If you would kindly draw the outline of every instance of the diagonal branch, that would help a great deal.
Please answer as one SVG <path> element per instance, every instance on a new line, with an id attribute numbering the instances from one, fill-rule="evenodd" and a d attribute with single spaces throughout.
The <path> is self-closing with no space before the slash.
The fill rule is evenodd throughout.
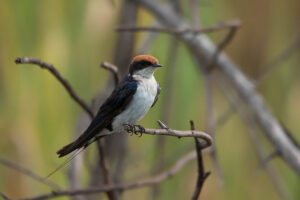
<path id="1" fill-rule="evenodd" d="M 10 198 L 3 193 L 0 192 L 0 196 L 5 200 L 12 200 Z"/>
<path id="2" fill-rule="evenodd" d="M 284 62 L 297 52 L 300 48 L 300 34 L 298 33 L 296 39 L 288 46 L 278 55 L 262 68 L 262 71 L 254 78 L 255 86 L 257 89 L 262 83 L 266 76 L 270 74 L 270 72 L 277 68 Z M 217 121 L 217 126 L 220 126 L 226 123 L 229 118 L 234 114 L 235 114 L 235 109 L 231 106 L 221 115 Z M 288 132 L 287 130 L 284 131 Z"/>
<path id="3" fill-rule="evenodd" d="M 217 48 L 214 53 L 211 60 L 210 64 L 206 67 L 209 73 L 213 68 L 213 67 L 218 60 L 218 58 L 223 49 L 231 42 L 235 35 L 239 27 L 240 26 L 233 26 L 228 28 L 231 28 L 225 37 L 217 46 Z"/>
<path id="4" fill-rule="evenodd" d="M 47 63 L 41 60 L 36 58 L 26 57 L 19 57 L 21 58 L 16 58 L 15 61 L 16 64 L 32 64 L 37 65 L 44 69 L 46 69 L 50 71 L 52 75 L 54 75 L 58 80 L 64 87 L 67 91 L 73 100 L 74 99 L 76 103 L 77 102 L 84 111 L 86 111 L 90 118 L 93 118 L 94 116 L 92 111 L 86 103 L 78 96 L 69 83 L 55 68 L 52 64 Z"/>
<path id="5" fill-rule="evenodd" d="M 50 187 L 56 189 L 61 189 L 61 187 L 54 182 L 51 181 L 44 178 L 32 171 L 18 164 L 3 158 L 0 158 L 0 164 L 4 165 L 5 166 L 20 172 L 21 173 L 26 175 L 34 179 L 39 182 L 49 186 Z"/>
<path id="6" fill-rule="evenodd" d="M 140 32 L 145 32 L 143 31 L 152 32 L 159 32 L 173 34 L 181 34 L 185 33 L 200 34 L 215 32 L 221 30 L 231 28 L 236 28 L 240 26 L 241 26 L 241 22 L 238 20 L 231 20 L 233 21 L 223 22 L 222 22 L 216 25 L 210 27 L 202 28 L 183 28 L 173 29 L 168 27 L 150 26 L 118 26 L 116 29 L 116 31 L 121 31 Z"/>
<path id="7" fill-rule="evenodd" d="M 227 97 L 230 103 L 240 116 L 241 118 L 245 123 L 244 123 L 247 127 L 250 134 L 250 137 L 254 146 L 255 146 L 254 150 L 257 154 L 260 161 L 264 166 L 266 171 L 268 174 L 280 197 L 280 199 L 286 199 L 284 200 L 290 199 L 288 194 L 287 189 L 280 178 L 278 172 L 272 163 L 268 162 L 267 163 L 265 159 L 266 157 L 266 152 L 260 137 L 259 138 L 258 132 L 260 132 L 260 130 L 258 126 L 255 122 L 252 116 L 249 116 L 247 109 L 243 106 L 241 101 L 235 93 L 231 89 L 227 87 L 227 83 L 219 77 L 216 77 L 217 83 L 219 87 L 219 88 Z"/>
<path id="8" fill-rule="evenodd" d="M 289 166 L 295 170 L 300 177 L 300 150 L 287 135 L 284 129 L 281 125 L 276 117 L 274 116 L 266 105 L 262 97 L 255 89 L 254 85 L 244 73 L 238 69 L 241 68 L 235 64 L 225 53 L 221 53 L 218 57 L 218 61 L 215 66 L 231 83 L 232 87 L 236 90 L 252 111 L 256 119 L 264 130 L 264 132 L 275 147 L 279 150 L 282 157 Z M 211 59 L 217 48 L 213 42 L 209 38 L 204 35 L 195 35 L 187 32 L 183 34 L 179 34 L 178 38 L 182 40 L 190 49 L 199 63 L 206 65 Z M 155 1 L 145 0 L 135 0 L 155 15 L 160 22 L 173 29 L 191 28 L 188 24 L 172 10 L 170 6 Z"/>
<path id="9" fill-rule="evenodd" d="M 135 189 L 143 187 L 152 186 L 153 184 L 157 184 L 169 178 L 170 178 L 180 172 L 181 169 L 190 162 L 196 158 L 196 153 L 193 151 L 185 155 L 175 163 L 171 169 L 163 172 L 153 177 L 149 178 L 143 179 L 129 183 L 116 185 L 109 185 L 97 188 L 76 189 L 72 190 L 65 190 L 53 191 L 49 193 L 34 197 L 29 198 L 19 199 L 20 200 L 41 200 L 59 197 L 64 196 L 70 196 L 85 195 L 98 193 L 111 191 L 118 190 L 128 190 Z"/>

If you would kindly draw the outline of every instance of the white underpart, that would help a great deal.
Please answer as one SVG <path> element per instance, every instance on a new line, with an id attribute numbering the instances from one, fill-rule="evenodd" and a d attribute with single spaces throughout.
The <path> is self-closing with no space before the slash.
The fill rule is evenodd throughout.
<path id="1" fill-rule="evenodd" d="M 133 78 L 138 81 L 138 85 L 137 90 L 132 100 L 126 109 L 120 114 L 116 117 L 115 118 L 112 124 L 114 131 L 119 131 L 123 130 L 123 124 L 134 124 L 143 118 L 147 112 L 148 112 L 152 105 L 154 101 L 155 97 L 157 93 L 157 83 L 153 75 L 155 68 L 150 67 L 152 68 L 147 68 L 140 71 L 133 75 Z"/>

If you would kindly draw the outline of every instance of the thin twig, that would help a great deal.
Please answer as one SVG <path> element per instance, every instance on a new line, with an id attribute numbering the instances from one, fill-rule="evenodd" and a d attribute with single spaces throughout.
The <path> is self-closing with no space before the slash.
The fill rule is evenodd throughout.
<path id="1" fill-rule="evenodd" d="M 162 113 L 161 111 L 163 121 L 169 123 L 171 115 L 172 104 L 171 100 L 175 89 L 173 86 L 178 60 L 179 41 L 174 37 L 170 37 L 170 43 L 168 48 L 166 66 L 172 66 L 165 69 L 166 70 L 165 75 L 163 79 L 167 83 L 164 87 L 164 98 L 160 100 L 162 104 Z M 157 138 L 155 146 L 155 155 L 157 155 L 157 158 L 152 168 L 153 170 L 153 175 L 164 169 L 165 163 L 166 157 L 165 159 L 166 153 L 166 145 L 167 137 L 163 136 Z M 162 188 L 158 185 L 154 185 L 151 193 L 152 199 L 158 199 Z M 181 8 L 179 0 L 170 0 L 170 4 L 171 2 L 180 13 Z M 149 33 L 152 34 L 154 33 Z"/>
<path id="2" fill-rule="evenodd" d="M 179 172 L 183 167 L 196 158 L 196 153 L 193 151 L 184 156 L 176 162 L 170 170 L 161 173 L 153 177 L 145 179 L 138 180 L 131 183 L 115 185 L 109 185 L 97 188 L 76 189 L 72 190 L 67 190 L 53 191 L 49 193 L 41 195 L 35 197 L 20 199 L 18 200 L 41 200 L 58 197 L 64 196 L 68 196 L 85 195 L 104 192 L 116 190 L 128 190 L 135 189 L 148 186 L 152 186 L 153 184 L 157 184 L 169 178 L 170 178 Z"/>
<path id="3" fill-rule="evenodd" d="M 217 46 L 217 48 L 212 57 L 211 62 L 206 68 L 206 69 L 209 73 L 213 68 L 213 67 L 218 60 L 218 58 L 223 49 L 231 42 L 235 35 L 239 27 L 240 26 L 233 26 L 228 28 L 230 28 L 230 29 L 228 33 L 227 33 L 225 37 Z"/>
<path id="4" fill-rule="evenodd" d="M 4 193 L 0 192 L 0 196 L 5 200 L 11 200 L 11 198 L 10 198 L 6 195 Z"/>
<path id="5" fill-rule="evenodd" d="M 262 160 L 262 164 L 263 166 L 267 165 L 265 164 L 269 162 L 276 157 L 279 156 L 279 152 L 275 150 L 276 151 L 274 151 L 263 159 L 262 158 L 263 162 Z"/>
<path id="6" fill-rule="evenodd" d="M 213 141 L 213 140 L 210 135 L 204 132 L 199 131 L 181 130 L 175 130 L 171 129 L 164 124 L 163 122 L 159 121 L 158 120 L 159 125 L 163 128 L 161 129 L 156 129 L 144 128 L 144 130 L 143 131 L 140 127 L 136 127 L 135 130 L 137 132 L 141 132 L 144 134 L 157 135 L 161 135 L 172 136 L 180 138 L 185 137 L 193 137 L 202 139 L 206 142 L 203 144 L 205 148 L 212 145 Z M 132 128 L 126 125 L 124 125 L 124 130 L 130 133 L 132 132 Z"/>
<path id="7" fill-rule="evenodd" d="M 32 171 L 31 170 L 24 167 L 18 164 L 3 158 L 0 158 L 0 164 L 4 165 L 5 166 L 20 172 L 21 173 L 30 177 L 41 183 L 42 183 L 54 189 L 61 189 L 61 187 L 54 182 L 48 180 Z"/>
<path id="8" fill-rule="evenodd" d="M 104 182 L 104 184 L 109 185 L 113 184 L 112 183 L 112 182 L 109 175 L 109 171 L 107 166 L 107 162 L 104 150 L 104 145 L 103 140 L 99 140 L 97 141 L 98 145 L 98 150 L 100 158 L 100 163 L 102 171 L 103 178 Z M 108 197 L 108 199 L 113 200 L 119 199 L 118 198 L 118 194 L 113 191 L 107 191 L 106 193 Z"/>
<path id="9" fill-rule="evenodd" d="M 218 80 L 218 85 L 222 92 L 225 94 L 232 105 L 236 110 L 241 117 L 247 127 L 251 137 L 253 145 L 256 147 L 254 148 L 253 148 L 257 154 L 260 161 L 264 166 L 266 171 L 267 172 L 281 199 L 287 200 L 290 199 L 289 195 L 285 186 L 282 182 L 276 169 L 273 164 L 269 162 L 265 162 L 266 153 L 261 140 L 258 136 L 259 128 L 252 117 L 249 116 L 246 109 L 242 105 L 242 103 L 238 96 L 233 93 L 227 86 L 226 82 L 221 79 L 223 78 L 217 77 L 216 80 Z"/>
<path id="10" fill-rule="evenodd" d="M 277 118 L 274 116 L 266 105 L 263 98 L 256 90 L 252 82 L 244 73 L 240 71 L 240 67 L 235 64 L 225 53 L 220 53 L 215 67 L 219 69 L 223 76 L 230 80 L 232 86 L 239 94 L 247 104 L 252 111 L 256 119 L 264 130 L 264 132 L 268 138 L 280 153 L 285 162 L 300 176 L 300 150 L 286 134 L 284 129 Z M 190 33 L 178 34 L 177 37 L 185 43 L 199 63 L 206 64 L 210 61 L 217 48 L 213 42 L 209 38 L 204 35 L 199 35 L 195 37 Z M 173 11 L 169 5 L 157 2 L 158 1 L 142 0 L 134 0 L 155 15 L 157 19 L 161 21 L 164 25 L 176 30 L 191 27 L 184 20 Z M 200 64 L 199 67 L 201 69 Z"/>
<path id="11" fill-rule="evenodd" d="M 280 66 L 280 64 L 281 64 L 292 56 L 300 47 L 300 34 L 298 34 L 298 36 L 294 42 L 292 43 L 283 51 L 271 61 L 263 67 L 262 66 L 263 69 L 256 77 L 254 81 L 255 85 L 255 87 L 259 87 L 263 81 L 267 76 L 271 72 L 276 68 Z M 217 122 L 217 126 L 220 126 L 226 123 L 228 119 L 230 119 L 233 114 L 235 114 L 235 110 L 232 105 L 218 118 Z M 288 132 L 287 129 L 286 132 Z"/>
<path id="12" fill-rule="evenodd" d="M 199 1 L 201 0 L 190 0 L 190 7 L 191 11 L 192 25 L 194 27 L 201 27 L 200 12 L 199 5 Z"/>
<path id="13" fill-rule="evenodd" d="M 198 199 L 201 192 L 202 187 L 204 182 L 206 179 L 210 174 L 210 172 L 205 172 L 203 160 L 202 154 L 202 150 L 203 148 L 201 144 L 198 140 L 198 138 L 195 138 L 195 143 L 197 155 L 198 171 L 198 176 L 196 185 L 194 193 L 192 197 L 192 200 L 196 200 Z M 194 123 L 192 120 L 190 121 L 191 129 L 193 132 L 195 129 Z"/>
<path id="14" fill-rule="evenodd" d="M 105 69 L 110 71 L 113 75 L 115 84 L 115 86 L 119 84 L 117 83 L 119 83 L 121 78 L 120 77 L 119 71 L 117 66 L 114 65 L 108 62 L 105 62 L 105 61 L 101 63 L 101 67 Z"/>
<path id="15" fill-rule="evenodd" d="M 260 71 L 255 81 L 257 86 L 258 85 L 259 85 L 271 71 L 272 71 L 289 58 L 297 51 L 299 50 L 300 46 L 300 33 L 298 33 L 297 38 L 282 52 L 272 60 L 264 67 L 263 67 L 262 71 Z"/>
<path id="16" fill-rule="evenodd" d="M 104 145 L 105 147 L 105 141 L 103 140 L 98 140 L 97 143 L 98 150 L 100 158 L 99 160 L 100 164 L 100 167 L 102 171 L 103 178 L 104 184 L 110 185 L 111 183 L 112 185 L 112 181 L 110 177 L 108 168 L 107 163 L 107 162 Z M 106 62 L 102 62 L 101 65 L 101 67 L 109 71 L 113 74 L 115 85 L 115 87 L 119 84 L 120 80 L 120 76 L 119 72 L 118 67 L 110 63 Z M 107 193 L 108 199 L 112 200 L 116 200 L 120 198 L 118 198 L 118 193 L 112 191 L 105 192 Z"/>
<path id="17" fill-rule="evenodd" d="M 116 28 L 116 31 L 132 31 L 136 32 L 141 31 L 154 32 L 158 32 L 174 34 L 181 34 L 186 33 L 201 34 L 215 32 L 221 30 L 230 28 L 235 27 L 239 27 L 241 26 L 241 22 L 238 20 L 231 20 L 233 21 L 223 22 L 222 22 L 216 25 L 210 27 L 202 28 L 190 28 L 174 29 L 166 27 L 142 26 L 136 27 L 138 26 L 120 26 Z"/>
<path id="18" fill-rule="evenodd" d="M 83 110 L 87 112 L 91 119 L 92 117 L 93 119 L 94 115 L 92 111 L 89 107 L 77 94 L 66 79 L 57 71 L 53 65 L 45 62 L 39 59 L 30 57 L 21 57 L 16 59 L 15 58 L 15 63 L 18 64 L 32 64 L 37 65 L 44 69 L 46 69 L 50 71 L 52 75 L 54 75 L 64 87 L 75 102 L 79 104 Z"/>
<path id="19" fill-rule="evenodd" d="M 213 74 L 209 73 L 205 73 L 205 82 L 206 102 L 206 127 L 206 131 L 215 141 L 216 129 L 216 123 L 214 111 L 214 105 L 213 86 Z M 217 173 L 219 186 L 222 187 L 223 185 L 223 174 L 221 166 L 218 159 L 217 149 L 216 145 L 212 145 L 210 153 L 211 158 L 214 165 Z"/>

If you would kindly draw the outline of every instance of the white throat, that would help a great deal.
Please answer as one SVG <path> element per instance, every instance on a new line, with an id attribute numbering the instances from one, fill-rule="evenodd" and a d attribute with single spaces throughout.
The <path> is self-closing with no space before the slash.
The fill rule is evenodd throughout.
<path id="1" fill-rule="evenodd" d="M 152 78 L 154 73 L 156 69 L 155 67 L 148 67 L 137 71 L 132 75 L 135 76 L 139 76 L 143 78 L 149 79 Z"/>

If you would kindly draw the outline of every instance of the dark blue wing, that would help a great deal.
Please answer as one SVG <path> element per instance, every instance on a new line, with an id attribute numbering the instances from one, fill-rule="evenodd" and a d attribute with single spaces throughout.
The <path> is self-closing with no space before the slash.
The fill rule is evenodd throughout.
<path id="1" fill-rule="evenodd" d="M 93 133 L 92 135 L 96 134 L 100 131 L 105 128 L 111 129 L 111 124 L 114 118 L 115 117 L 123 111 L 125 110 L 128 105 L 131 101 L 137 89 L 137 83 L 136 81 L 131 78 L 133 77 L 128 76 L 117 86 L 110 96 L 103 104 L 100 108 L 96 116 L 87 129 L 84 134 L 89 134 Z"/>
<path id="2" fill-rule="evenodd" d="M 151 107 L 153 107 L 156 103 L 158 99 L 161 89 L 159 84 L 157 84 L 157 92 L 153 103 Z"/>
<path id="3" fill-rule="evenodd" d="M 96 116 L 91 123 L 85 132 L 77 139 L 73 142 L 65 146 L 56 153 L 61 157 L 66 155 L 79 148 L 88 146 L 93 138 L 102 130 L 105 128 L 112 130 L 112 122 L 115 117 L 123 111 L 124 111 L 131 101 L 137 89 L 137 83 L 131 76 L 127 76 L 115 89 L 107 100 L 103 104 L 100 108 Z"/>

